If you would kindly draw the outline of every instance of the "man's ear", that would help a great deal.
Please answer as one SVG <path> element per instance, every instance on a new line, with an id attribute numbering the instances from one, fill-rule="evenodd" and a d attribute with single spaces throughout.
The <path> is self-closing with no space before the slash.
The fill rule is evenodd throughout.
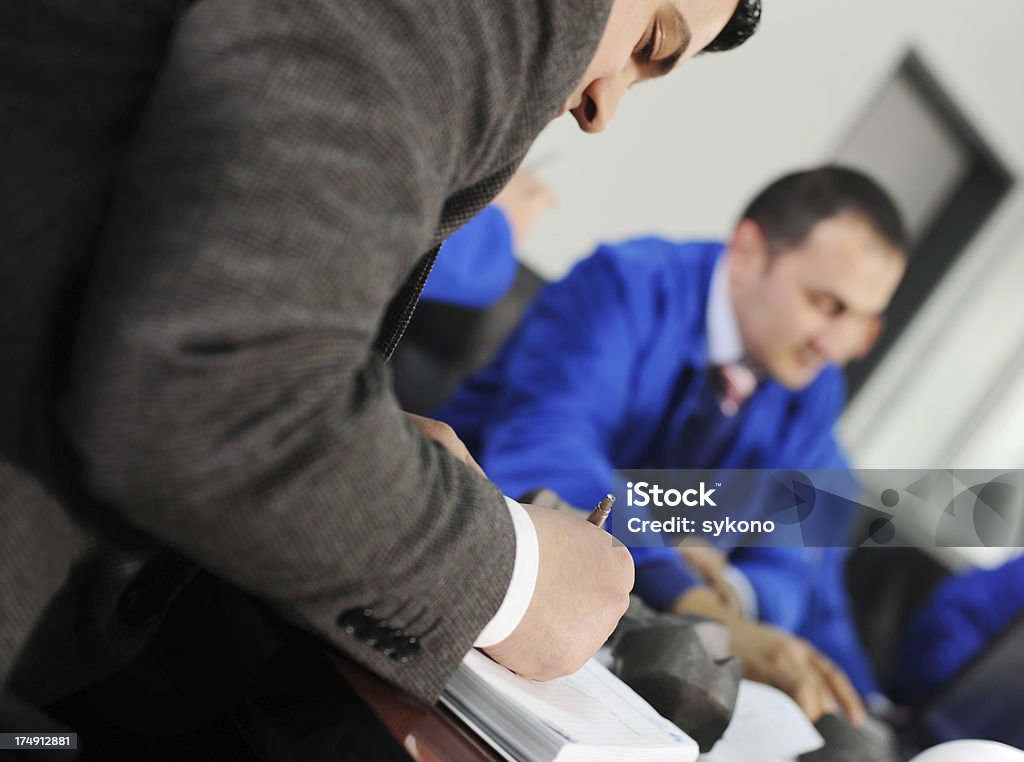
<path id="1" fill-rule="evenodd" d="M 884 330 L 885 324 L 885 318 L 881 316 L 875 316 L 871 321 L 865 332 L 863 339 L 859 347 L 858 346 L 850 359 L 857 360 L 864 358 L 871 351 Z"/>
<path id="2" fill-rule="evenodd" d="M 767 265 L 769 254 L 767 241 L 759 225 L 751 219 L 743 219 L 737 224 L 729 243 L 729 248 L 733 274 L 747 281 L 756 275 L 758 278 Z"/>

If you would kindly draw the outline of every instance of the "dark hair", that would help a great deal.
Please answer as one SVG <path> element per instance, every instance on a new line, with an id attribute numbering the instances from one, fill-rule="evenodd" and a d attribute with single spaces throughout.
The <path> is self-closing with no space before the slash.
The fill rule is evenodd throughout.
<path id="1" fill-rule="evenodd" d="M 704 48 L 704 52 L 720 52 L 734 49 L 753 36 L 758 27 L 761 16 L 761 0 L 739 0 L 736 8 L 728 23 L 710 44 Z"/>
<path id="2" fill-rule="evenodd" d="M 845 212 L 858 214 L 887 242 L 906 255 L 907 239 L 900 212 L 891 198 L 875 181 L 861 172 L 845 167 L 832 165 L 793 173 L 776 180 L 760 192 L 749 204 L 740 219 L 750 219 L 758 225 L 771 246 L 776 250 L 799 246 L 819 222 Z"/>

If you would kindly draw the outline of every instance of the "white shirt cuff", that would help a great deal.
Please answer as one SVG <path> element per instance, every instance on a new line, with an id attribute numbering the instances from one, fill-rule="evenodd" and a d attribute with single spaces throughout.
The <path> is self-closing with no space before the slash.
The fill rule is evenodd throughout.
<path id="1" fill-rule="evenodd" d="M 520 623 L 532 599 L 538 575 L 539 565 L 539 546 L 536 530 L 526 510 L 517 502 L 505 496 L 506 502 L 514 528 L 516 544 L 513 572 L 503 601 L 494 616 L 477 637 L 474 647 L 485 648 L 498 644 L 509 636 Z"/>

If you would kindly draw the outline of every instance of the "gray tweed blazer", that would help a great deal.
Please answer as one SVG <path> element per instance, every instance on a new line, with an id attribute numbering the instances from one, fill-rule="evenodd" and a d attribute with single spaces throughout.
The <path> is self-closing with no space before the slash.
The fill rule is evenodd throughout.
<path id="1" fill-rule="evenodd" d="M 410 429 L 396 404 L 383 356 L 396 342 L 422 279 L 422 255 L 491 199 L 575 84 L 600 37 L 610 0 L 119 0 L 0 2 L 0 242 L 0 522 L 0 672 L 19 695 L 35 703 L 52 700 L 109 671 L 143 644 L 196 564 L 271 603 L 284 616 L 419 697 L 432 700 L 503 598 L 515 553 L 511 524 L 497 489 Z"/>

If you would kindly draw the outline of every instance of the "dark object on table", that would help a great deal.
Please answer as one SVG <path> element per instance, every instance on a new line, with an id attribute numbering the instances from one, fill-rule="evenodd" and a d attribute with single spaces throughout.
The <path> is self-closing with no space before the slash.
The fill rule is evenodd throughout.
<path id="1" fill-rule="evenodd" d="M 729 633 L 725 626 L 713 620 L 657 613 L 633 597 L 629 609 L 612 638 L 615 661 L 613 672 L 666 718 L 674 723 L 697 742 L 702 752 L 707 752 L 723 735 L 734 713 L 741 674 L 740 661 L 729 654 Z"/>

